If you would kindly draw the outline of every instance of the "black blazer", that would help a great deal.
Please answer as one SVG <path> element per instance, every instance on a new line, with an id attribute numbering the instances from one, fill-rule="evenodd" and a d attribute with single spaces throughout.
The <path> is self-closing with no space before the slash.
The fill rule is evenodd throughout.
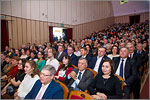
<path id="1" fill-rule="evenodd" d="M 125 73 L 124 71 L 125 75 L 125 84 L 126 82 L 127 86 L 131 86 L 133 83 L 136 77 L 136 71 L 137 73 L 135 61 L 130 59 L 131 58 L 127 58 L 125 65 Z M 115 69 L 115 73 L 119 65 L 120 61 L 121 58 L 119 57 L 114 57 L 113 59 L 115 66 L 114 71 Z"/>
<path id="2" fill-rule="evenodd" d="M 92 69 L 94 69 L 95 65 L 97 61 L 97 55 L 93 57 L 92 58 L 88 67 Z M 98 73 L 101 73 L 102 68 L 102 64 L 103 60 L 110 59 L 110 58 L 104 55 L 101 61 L 99 66 Z"/>
<path id="3" fill-rule="evenodd" d="M 67 54 L 63 51 L 61 55 L 60 55 L 58 59 L 59 52 L 56 53 L 56 59 L 61 62 L 62 62 L 63 57 Z"/>
<path id="4" fill-rule="evenodd" d="M 71 60 L 73 65 L 78 66 L 78 61 L 77 56 L 73 53 L 71 56 Z"/>
<path id="5" fill-rule="evenodd" d="M 86 58 L 88 62 L 88 66 L 90 64 L 91 60 L 92 57 L 88 55 L 87 54 L 85 58 Z M 82 56 L 79 56 L 78 59 L 79 60 Z"/>
<path id="6" fill-rule="evenodd" d="M 83 91 L 85 91 L 90 83 L 93 81 L 93 73 L 91 71 L 87 70 L 86 69 L 82 77 L 82 78 L 79 83 L 77 87 Z M 71 85 L 73 84 L 75 80 L 72 78 L 68 79 L 68 75 L 64 80 L 64 82 L 67 86 L 69 89 L 70 91 L 72 89 Z M 79 71 L 78 67 L 77 69 L 75 69 L 71 70 L 76 72 L 77 75 Z"/>

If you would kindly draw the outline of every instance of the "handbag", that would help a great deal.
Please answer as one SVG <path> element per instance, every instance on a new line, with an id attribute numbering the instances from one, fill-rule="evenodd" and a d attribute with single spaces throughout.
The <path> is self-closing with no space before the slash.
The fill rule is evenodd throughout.
<path id="1" fill-rule="evenodd" d="M 13 96 L 16 91 L 16 87 L 11 84 L 6 88 L 6 93 L 10 95 L 11 96 Z"/>

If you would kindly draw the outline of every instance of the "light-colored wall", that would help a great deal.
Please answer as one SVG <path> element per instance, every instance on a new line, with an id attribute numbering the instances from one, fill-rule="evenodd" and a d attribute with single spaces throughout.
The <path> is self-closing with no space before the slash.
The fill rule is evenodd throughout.
<path id="1" fill-rule="evenodd" d="M 140 22 L 144 22 L 145 20 L 149 20 L 149 12 L 144 12 L 146 13 L 133 14 L 121 16 L 118 16 L 113 19 L 115 19 L 115 23 L 130 23 L 130 18 L 129 20 L 130 16 L 139 15 L 140 15 Z"/>
<path id="2" fill-rule="evenodd" d="M 122 4 L 121 5 L 119 0 L 117 1 L 112 1 L 113 10 L 114 14 L 114 16 L 123 16 L 127 15 L 136 14 L 140 13 L 149 12 L 150 8 L 149 7 L 149 1 L 147 0 L 148 1 L 144 0 L 138 0 L 134 1 L 132 0 L 128 0 L 128 3 Z"/>
<path id="3" fill-rule="evenodd" d="M 8 24 L 9 42 L 9 46 L 17 49 L 18 48 L 23 44 L 31 43 L 42 44 L 45 42 L 49 42 L 49 26 L 55 26 L 60 27 L 60 24 L 58 23 L 54 23 L 45 21 L 33 20 L 22 18 L 16 17 L 5 15 L 4 15 L 6 20 L 8 20 Z M 69 28 L 73 28 L 73 39 L 75 39 L 77 40 L 85 38 L 86 36 L 87 35 L 93 32 L 98 31 L 103 29 L 108 25 L 112 25 L 110 24 L 114 23 L 114 18 L 112 17 L 108 18 L 107 18 L 99 20 L 86 23 L 77 25 L 72 25 L 64 24 L 64 27 Z"/>
<path id="4" fill-rule="evenodd" d="M 113 12 L 112 5 L 110 1 L 106 1 L 88 0 L 4 0 L 1 2 L 2 14 L 18 17 L 35 20 L 45 21 L 57 23 L 61 23 L 65 24 L 74 25 L 81 24 L 93 21 L 111 17 L 113 16 Z"/>

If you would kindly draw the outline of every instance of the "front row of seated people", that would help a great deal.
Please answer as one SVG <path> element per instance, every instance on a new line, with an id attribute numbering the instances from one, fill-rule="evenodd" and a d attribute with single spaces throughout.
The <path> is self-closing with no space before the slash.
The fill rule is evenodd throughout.
<path id="1" fill-rule="evenodd" d="M 63 90 L 61 86 L 53 80 L 58 79 L 66 84 L 69 90 L 69 92 L 73 90 L 78 90 L 83 91 L 88 90 L 92 97 L 96 99 L 108 99 L 112 98 L 113 99 L 118 98 L 122 98 L 122 93 L 121 84 L 119 80 L 116 76 L 114 76 L 115 71 L 114 70 L 114 66 L 112 60 L 108 59 L 104 60 L 103 61 L 101 69 L 101 73 L 98 73 L 95 79 L 93 77 L 93 73 L 87 69 L 86 68 L 88 67 L 88 63 L 86 59 L 81 57 L 78 62 L 78 67 L 74 70 L 71 65 L 71 61 L 69 56 L 64 56 L 63 59 L 62 65 L 58 68 L 57 73 L 55 69 L 52 65 L 46 65 L 42 68 L 41 72 L 39 72 L 37 64 L 33 60 L 25 62 L 25 66 L 24 70 L 26 75 L 25 75 L 23 80 L 19 82 L 20 84 L 18 91 L 14 94 L 14 98 L 17 99 L 62 99 L 63 97 Z M 18 63 L 22 63 L 21 61 Z M 3 94 L 6 92 L 2 92 Z"/>

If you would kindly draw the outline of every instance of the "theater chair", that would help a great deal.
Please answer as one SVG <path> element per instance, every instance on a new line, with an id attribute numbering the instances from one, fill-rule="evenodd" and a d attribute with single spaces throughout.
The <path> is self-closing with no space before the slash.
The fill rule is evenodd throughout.
<path id="1" fill-rule="evenodd" d="M 87 93 L 86 92 L 73 90 L 74 91 L 71 91 L 68 99 L 94 99 L 92 96 Z"/>

